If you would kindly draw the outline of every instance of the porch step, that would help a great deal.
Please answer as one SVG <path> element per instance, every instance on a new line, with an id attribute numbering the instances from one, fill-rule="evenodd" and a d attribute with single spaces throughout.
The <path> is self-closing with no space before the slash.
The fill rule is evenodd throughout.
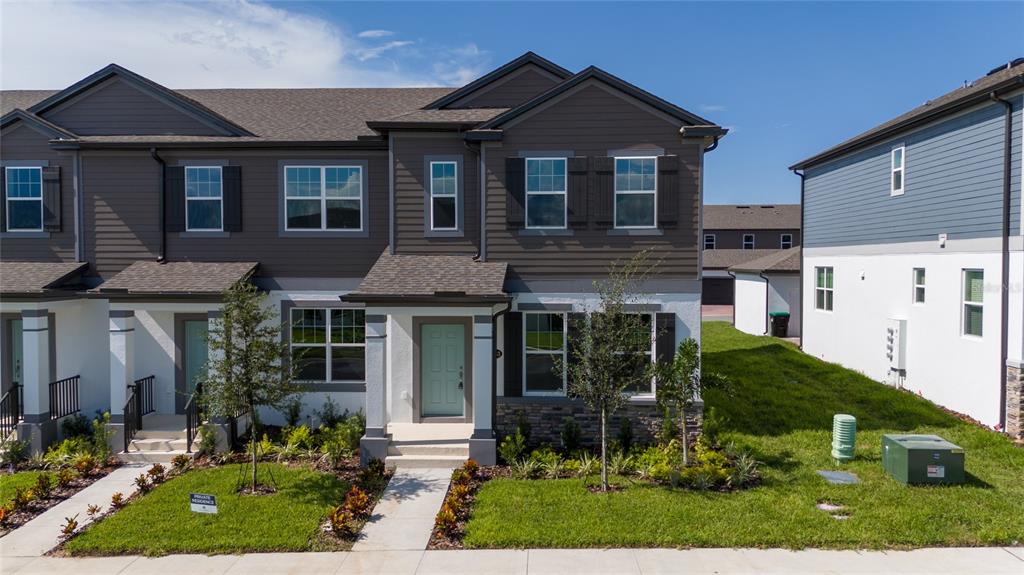
<path id="1" fill-rule="evenodd" d="M 388 456 L 458 456 L 466 459 L 469 455 L 469 443 L 461 439 L 452 441 L 392 441 L 388 447 Z"/>
<path id="2" fill-rule="evenodd" d="M 391 468 L 427 468 L 454 469 L 461 466 L 467 459 L 468 456 L 456 455 L 388 455 L 385 459 L 385 466 Z"/>
<path id="3" fill-rule="evenodd" d="M 165 437 L 153 438 L 140 438 L 137 436 L 129 443 L 129 451 L 151 452 L 174 451 L 185 451 L 187 442 L 186 438 L 169 438 Z"/>
<path id="4" fill-rule="evenodd" d="M 148 429 L 144 427 L 144 428 L 135 432 L 135 439 L 144 440 L 158 439 L 175 440 L 185 441 L 187 437 L 187 431 L 184 429 L 179 430 L 157 429 Z"/>
<path id="5" fill-rule="evenodd" d="M 138 451 L 122 452 L 117 454 L 118 459 L 124 463 L 154 463 L 169 464 L 177 455 L 185 455 L 193 459 L 196 453 L 187 453 L 183 450 L 157 451 Z"/>

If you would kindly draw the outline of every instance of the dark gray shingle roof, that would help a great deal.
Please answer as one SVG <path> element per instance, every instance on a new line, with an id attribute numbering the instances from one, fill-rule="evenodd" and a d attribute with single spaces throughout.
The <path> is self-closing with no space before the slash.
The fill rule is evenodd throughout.
<path id="1" fill-rule="evenodd" d="M 391 254 L 386 250 L 376 262 L 351 297 L 356 300 L 363 296 L 378 297 L 430 297 L 461 294 L 480 297 L 502 297 L 506 295 L 503 288 L 507 267 L 505 262 L 481 262 L 471 256 Z"/>
<path id="2" fill-rule="evenodd" d="M 40 294 L 52 289 L 59 288 L 60 284 L 86 269 L 89 264 L 82 262 L 33 262 L 0 260 L 0 294 Z"/>
<path id="3" fill-rule="evenodd" d="M 776 253 L 768 254 L 755 259 L 731 266 L 729 271 L 774 272 L 799 272 L 801 268 L 801 255 L 799 247 L 795 247 L 784 250 L 777 250 Z"/>
<path id="4" fill-rule="evenodd" d="M 800 229 L 800 204 L 768 205 L 705 205 L 703 207 L 703 227 L 705 231 L 724 229 L 741 230 L 776 229 Z"/>
<path id="5" fill-rule="evenodd" d="M 136 261 L 92 291 L 103 293 L 118 292 L 147 295 L 162 294 L 219 294 L 237 282 L 250 276 L 259 264 L 252 262 L 174 262 Z"/>
<path id="6" fill-rule="evenodd" d="M 713 249 L 709 250 L 703 250 L 703 269 L 728 269 L 735 265 L 740 264 L 782 251 L 779 249 L 756 249 L 752 250 L 732 249 Z"/>

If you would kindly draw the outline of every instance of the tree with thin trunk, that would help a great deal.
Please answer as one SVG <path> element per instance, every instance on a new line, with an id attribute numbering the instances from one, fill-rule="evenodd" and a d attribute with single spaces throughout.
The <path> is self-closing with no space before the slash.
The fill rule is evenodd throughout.
<path id="1" fill-rule="evenodd" d="M 679 429 L 682 435 L 683 457 L 683 465 L 689 465 L 689 441 L 686 414 L 707 389 L 725 387 L 728 383 L 724 377 L 716 373 L 701 372 L 700 346 L 694 338 L 687 338 L 679 344 L 677 351 L 670 361 L 660 363 L 656 366 L 657 380 L 657 400 L 660 406 L 675 411 L 679 418 Z"/>
<path id="2" fill-rule="evenodd" d="M 572 322 L 568 361 L 556 361 L 556 371 L 565 370 L 568 377 L 568 396 L 582 399 L 588 408 L 600 416 L 601 486 L 603 491 L 608 491 L 608 466 L 607 429 L 610 418 L 628 402 L 630 391 L 650 388 L 653 370 L 645 352 L 651 349 L 651 325 L 645 316 L 627 311 L 630 303 L 638 303 L 641 298 L 635 290 L 654 269 L 654 265 L 648 265 L 646 252 L 641 252 L 625 263 L 616 262 L 609 270 L 609 278 L 594 283 L 598 298 L 597 306 Z"/>
<path id="3" fill-rule="evenodd" d="M 200 397 L 207 416 L 228 418 L 246 415 L 251 423 L 251 489 L 254 494 L 258 486 L 257 467 L 258 463 L 256 423 L 261 406 L 282 410 L 298 391 L 292 381 L 293 365 L 285 359 L 289 344 L 281 337 L 282 329 L 275 312 L 266 302 L 267 295 L 248 281 L 239 281 L 223 293 L 222 317 L 210 326 L 209 337 L 210 355 Z"/>

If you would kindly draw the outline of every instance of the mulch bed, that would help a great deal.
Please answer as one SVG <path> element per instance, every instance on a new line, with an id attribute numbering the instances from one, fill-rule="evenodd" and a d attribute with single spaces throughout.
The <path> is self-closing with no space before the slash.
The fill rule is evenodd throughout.
<path id="1" fill-rule="evenodd" d="M 0 527 L 0 537 L 21 526 L 105 476 L 121 465 L 116 459 L 111 459 L 102 467 L 94 469 L 89 475 L 78 474 L 67 486 L 61 487 L 54 485 L 50 494 L 46 499 L 35 499 L 22 508 L 14 511 L 9 511 Z M 49 473 L 56 475 L 56 471 L 45 470 Z M 23 469 L 23 471 L 34 471 L 31 469 Z M 7 470 L 2 473 L 9 473 Z"/>
<path id="2" fill-rule="evenodd" d="M 462 511 L 457 517 L 457 526 L 449 532 L 443 531 L 435 525 L 428 544 L 427 550 L 444 550 L 463 549 L 462 541 L 465 533 L 465 529 L 478 492 L 481 486 L 488 481 L 500 477 L 508 477 L 510 473 L 508 468 L 503 466 L 494 466 L 490 467 L 481 467 L 469 483 L 469 493 L 463 501 Z M 447 500 L 453 486 L 452 483 L 445 498 Z"/>

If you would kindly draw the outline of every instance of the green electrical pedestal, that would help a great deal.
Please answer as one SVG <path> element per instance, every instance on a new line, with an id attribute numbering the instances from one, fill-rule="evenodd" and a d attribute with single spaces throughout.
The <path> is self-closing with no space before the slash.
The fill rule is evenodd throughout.
<path id="1" fill-rule="evenodd" d="M 885 434 L 882 439 L 882 460 L 885 471 L 899 481 L 908 484 L 959 484 L 965 481 L 964 462 L 964 450 L 936 435 L 901 435 Z"/>

